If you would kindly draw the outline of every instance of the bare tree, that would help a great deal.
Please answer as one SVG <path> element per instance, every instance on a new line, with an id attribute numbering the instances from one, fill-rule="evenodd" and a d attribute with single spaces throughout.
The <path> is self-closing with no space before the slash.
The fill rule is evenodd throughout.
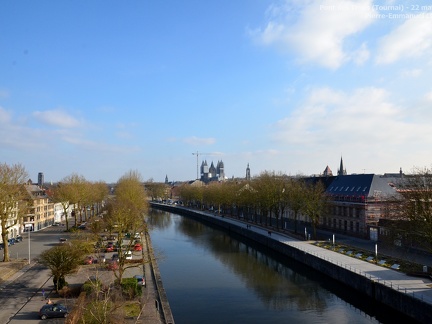
<path id="1" fill-rule="evenodd" d="M 410 241 L 410 244 L 415 244 L 432 251 L 432 170 L 427 168 L 422 169 L 416 168 L 414 173 L 403 178 L 398 185 L 399 201 L 398 209 L 397 213 L 393 207 L 391 218 L 399 220 L 398 224 L 406 235 L 405 240 Z"/>
<path id="2" fill-rule="evenodd" d="M 325 188 L 322 182 L 319 181 L 315 183 L 308 185 L 306 188 L 304 199 L 305 204 L 304 208 L 304 212 L 309 218 L 311 222 L 313 229 L 313 238 L 316 239 L 316 229 L 319 224 L 319 220 L 325 211 L 327 207 L 327 200 L 325 194 Z"/>
<path id="3" fill-rule="evenodd" d="M 118 232 L 119 266 L 115 273 L 120 284 L 126 268 L 138 265 L 134 264 L 129 266 L 126 265 L 126 253 L 132 250 L 133 239 L 130 240 L 126 247 L 123 246 L 123 240 L 126 233 L 145 233 L 147 230 L 144 218 L 144 214 L 148 209 L 148 205 L 147 196 L 141 179 L 141 175 L 136 171 L 130 171 L 123 176 L 119 180 L 116 187 L 116 195 L 109 205 L 107 219 L 115 225 Z"/>
<path id="4" fill-rule="evenodd" d="M 298 178 L 290 178 L 286 190 L 286 197 L 289 208 L 293 211 L 294 215 L 294 231 L 297 235 L 298 229 L 298 217 L 300 213 L 305 207 L 304 201 L 305 201 L 306 190 L 304 182 Z"/>
<path id="5" fill-rule="evenodd" d="M 3 261 L 6 262 L 10 261 L 9 255 L 8 240 L 9 229 L 13 226 L 17 224 L 20 219 L 27 210 L 26 205 L 22 203 L 25 199 L 26 195 L 24 185 L 28 176 L 24 167 L 20 164 L 9 165 L 5 163 L 0 165 L 0 211 L 1 235 L 4 246 L 4 254 Z"/>

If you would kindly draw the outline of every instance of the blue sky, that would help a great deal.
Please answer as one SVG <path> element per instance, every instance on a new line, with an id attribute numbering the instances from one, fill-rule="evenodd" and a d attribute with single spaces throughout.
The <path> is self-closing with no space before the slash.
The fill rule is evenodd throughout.
<path id="1" fill-rule="evenodd" d="M 373 173 L 398 172 L 400 167 L 408 174 L 415 167 L 430 167 L 432 159 L 432 8 L 429 1 L 315 0 L 272 1 L 268 0 L 170 1 L 133 0 L 123 1 L 47 1 L 14 0 L 0 2 L 0 162 L 23 164 L 34 181 L 42 171 L 46 181 L 57 181 L 73 173 L 82 174 L 87 180 L 113 182 L 130 170 L 138 170 L 145 180 L 164 181 L 166 174 L 171 182 L 196 178 L 196 156 L 192 152 L 199 152 L 199 162 L 224 160 L 226 176 L 244 177 L 248 162 L 253 176 L 265 170 L 306 175 L 322 173 L 327 165 L 336 173 L 342 155 L 348 173 Z"/>

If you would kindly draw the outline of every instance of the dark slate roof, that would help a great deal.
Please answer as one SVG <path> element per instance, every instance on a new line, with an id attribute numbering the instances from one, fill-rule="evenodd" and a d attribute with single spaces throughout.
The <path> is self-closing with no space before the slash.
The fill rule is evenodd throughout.
<path id="1" fill-rule="evenodd" d="M 357 175 L 345 175 L 336 177 L 332 183 L 327 188 L 326 192 L 331 195 L 336 196 L 346 196 L 359 198 L 360 197 L 366 197 L 370 198 L 375 197 L 386 197 L 395 196 L 397 193 L 395 188 L 389 185 L 391 178 L 385 178 L 381 176 L 373 174 L 359 174 Z"/>
<path id="2" fill-rule="evenodd" d="M 334 176 L 321 176 L 319 177 L 310 177 L 304 178 L 305 183 L 310 185 L 314 185 L 319 182 L 321 182 L 324 186 L 325 189 L 327 189 L 332 183 L 335 178 L 338 178 Z"/>

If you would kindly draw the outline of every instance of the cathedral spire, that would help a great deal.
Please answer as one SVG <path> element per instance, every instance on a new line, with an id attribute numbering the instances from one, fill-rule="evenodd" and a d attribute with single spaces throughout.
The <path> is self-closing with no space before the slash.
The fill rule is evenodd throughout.
<path id="1" fill-rule="evenodd" d="M 346 169 L 344 169 L 343 164 L 343 160 L 341 155 L 340 166 L 340 168 L 338 170 L 338 176 L 342 176 L 347 174 Z"/>

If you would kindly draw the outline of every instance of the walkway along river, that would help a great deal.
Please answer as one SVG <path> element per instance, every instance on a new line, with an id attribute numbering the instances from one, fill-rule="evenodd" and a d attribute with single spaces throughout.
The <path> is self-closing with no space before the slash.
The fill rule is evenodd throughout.
<path id="1" fill-rule="evenodd" d="M 165 288 L 176 323 L 301 323 L 376 323 L 413 322 L 407 317 L 343 285 L 316 271 L 259 244 L 241 237 L 232 232 L 228 233 L 189 218 L 155 210 L 149 220 L 153 247 L 164 255 L 158 262 Z"/>

